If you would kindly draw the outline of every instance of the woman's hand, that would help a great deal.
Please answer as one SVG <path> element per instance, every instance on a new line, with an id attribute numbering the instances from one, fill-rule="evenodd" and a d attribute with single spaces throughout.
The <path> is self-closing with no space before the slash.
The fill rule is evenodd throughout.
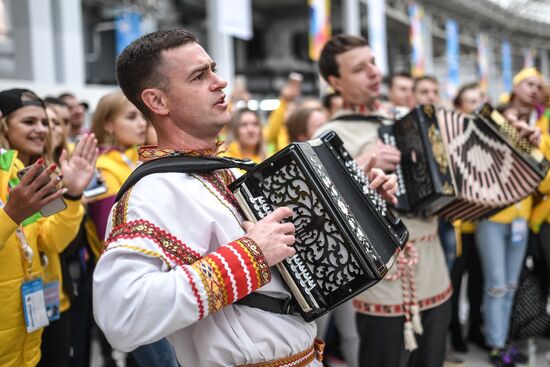
<path id="1" fill-rule="evenodd" d="M 64 149 L 59 160 L 62 174 L 64 187 L 67 188 L 67 194 L 76 197 L 81 196 L 83 191 L 88 185 L 93 176 L 98 155 L 97 142 L 94 134 L 89 134 L 80 140 L 70 158 L 67 160 L 67 153 Z"/>
<path id="2" fill-rule="evenodd" d="M 56 169 L 55 163 L 44 169 L 43 167 L 44 160 L 40 159 L 34 163 L 22 178 L 19 184 L 10 190 L 8 200 L 3 209 L 11 219 L 18 224 L 27 218 L 39 211 L 43 206 L 60 197 L 66 192 L 66 188 L 57 191 L 56 186 L 59 182 L 61 178 L 60 176 L 53 180 L 49 177 Z"/>

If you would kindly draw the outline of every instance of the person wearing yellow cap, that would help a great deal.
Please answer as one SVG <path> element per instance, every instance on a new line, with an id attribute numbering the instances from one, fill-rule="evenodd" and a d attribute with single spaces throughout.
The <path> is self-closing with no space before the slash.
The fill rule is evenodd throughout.
<path id="1" fill-rule="evenodd" d="M 528 240 L 528 228 L 527 223 L 531 210 L 532 197 L 528 197 L 496 214 L 488 219 L 477 223 L 475 238 L 481 260 L 483 276 L 485 283 L 484 304 L 485 337 L 487 345 L 491 348 L 490 359 L 496 365 L 503 360 L 511 360 L 515 363 L 525 363 L 527 357 L 518 351 L 515 347 L 507 344 L 507 338 L 513 298 L 517 285 Z M 542 77 L 536 69 L 528 68 L 519 72 L 513 79 L 513 88 L 509 104 L 500 109 L 513 126 L 517 128 L 521 135 L 528 139 L 533 146 L 540 146 L 540 130 L 536 126 L 537 117 L 536 106 L 540 102 L 542 87 Z"/>

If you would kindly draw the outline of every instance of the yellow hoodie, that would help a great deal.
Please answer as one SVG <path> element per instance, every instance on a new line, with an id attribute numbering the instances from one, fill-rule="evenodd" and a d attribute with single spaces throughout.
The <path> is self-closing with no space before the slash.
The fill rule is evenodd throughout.
<path id="1" fill-rule="evenodd" d="M 39 257 L 39 251 L 59 253 L 70 243 L 77 233 L 83 214 L 83 209 L 79 201 L 67 201 L 67 209 L 55 215 L 44 218 L 37 213 L 22 222 L 22 226 L 26 239 L 34 254 L 33 261 L 30 270 L 22 254 L 21 246 L 15 234 L 18 225 L 6 214 L 4 210 L 0 209 L 0 363 L 2 367 L 18 367 L 35 366 L 40 359 L 40 348 L 42 329 L 33 332 L 29 334 L 26 329 L 22 305 L 21 287 L 25 280 L 39 278 L 43 271 Z M 25 166 L 17 158 L 17 153 L 11 150 L 0 153 L 0 198 L 4 204 L 9 199 L 8 190 L 8 185 L 14 186 L 18 183 L 16 172 Z"/>

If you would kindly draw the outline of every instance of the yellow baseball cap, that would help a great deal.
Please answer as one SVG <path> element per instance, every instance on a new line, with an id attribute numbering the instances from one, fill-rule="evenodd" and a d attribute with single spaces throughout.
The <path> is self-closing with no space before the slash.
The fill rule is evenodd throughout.
<path id="1" fill-rule="evenodd" d="M 514 76 L 513 80 L 513 84 L 514 86 L 520 83 L 526 79 L 530 77 L 535 77 L 541 80 L 543 80 L 543 76 L 542 75 L 536 68 L 532 67 L 530 68 L 525 68 L 523 69 Z"/>

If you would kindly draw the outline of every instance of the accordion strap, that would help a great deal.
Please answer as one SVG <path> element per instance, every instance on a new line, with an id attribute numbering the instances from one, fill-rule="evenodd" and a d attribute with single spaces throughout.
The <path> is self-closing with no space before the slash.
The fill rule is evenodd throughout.
<path id="1" fill-rule="evenodd" d="M 289 315 L 300 315 L 295 305 L 290 297 L 284 298 L 278 298 L 269 296 L 255 292 L 252 293 L 237 301 L 236 304 L 243 305 L 250 307 L 261 309 L 261 310 L 273 313 Z"/>
<path id="2" fill-rule="evenodd" d="M 339 115 L 328 121 L 328 123 L 335 122 L 370 122 L 381 123 L 385 120 L 384 116 L 371 114 L 372 115 L 367 115 L 356 113 L 352 113 L 346 114 Z"/>
<path id="3" fill-rule="evenodd" d="M 156 173 L 178 172 L 183 173 L 203 173 L 221 169 L 238 168 L 248 170 L 256 165 L 252 161 L 226 157 L 203 157 L 180 155 L 174 155 L 160 158 L 144 163 L 137 167 L 123 184 L 116 197 L 115 202 L 118 202 L 125 192 L 133 186 L 144 177 Z"/>

